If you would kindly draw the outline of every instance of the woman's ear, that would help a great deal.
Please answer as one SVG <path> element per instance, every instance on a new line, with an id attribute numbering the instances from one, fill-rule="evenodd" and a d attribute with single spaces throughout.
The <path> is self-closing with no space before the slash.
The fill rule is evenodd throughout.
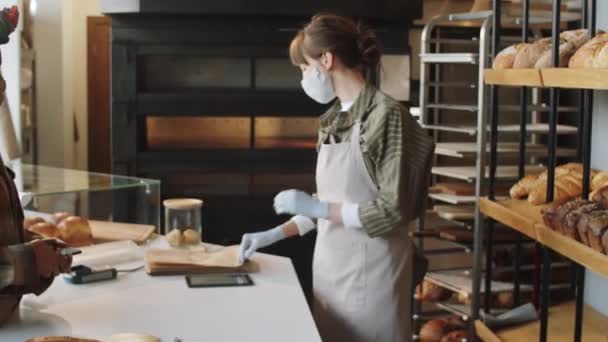
<path id="1" fill-rule="evenodd" d="M 333 53 L 328 51 L 328 52 L 323 53 L 323 54 L 320 61 L 324 68 L 329 71 L 330 70 L 334 67 L 335 63 L 335 57 Z"/>

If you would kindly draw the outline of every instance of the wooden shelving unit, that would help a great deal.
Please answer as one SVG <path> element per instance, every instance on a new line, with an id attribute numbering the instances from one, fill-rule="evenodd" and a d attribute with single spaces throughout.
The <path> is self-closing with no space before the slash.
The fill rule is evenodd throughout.
<path id="1" fill-rule="evenodd" d="M 545 69 L 507 69 L 501 70 L 485 69 L 484 74 L 485 84 L 508 86 L 517 86 L 536 87 L 540 88 L 549 87 L 577 89 L 585 89 L 608 90 L 608 69 L 580 69 L 558 68 L 549 68 Z"/>
<path id="2" fill-rule="evenodd" d="M 494 332 L 481 321 L 476 321 L 475 326 L 478 334 L 481 339 L 486 342 L 506 342 L 537 341 L 539 338 L 540 324 L 538 321 L 515 327 L 501 329 Z M 549 314 L 548 341 L 555 342 L 569 342 L 573 340 L 574 333 L 574 326 L 575 304 L 573 301 L 555 306 L 549 308 Z M 582 340 L 586 342 L 605 342 L 607 338 L 606 328 L 608 325 L 608 317 L 604 316 L 589 306 L 585 306 L 584 311 L 583 330 Z"/>
<path id="3" fill-rule="evenodd" d="M 541 214 L 541 210 L 543 206 L 533 206 L 524 200 L 515 200 L 511 199 L 503 201 L 491 201 L 486 198 L 480 200 L 480 209 L 482 213 L 526 235 L 531 238 L 591 270 L 608 278 L 608 256 L 594 250 L 579 242 L 550 229 L 543 222 Z"/>
<path id="4" fill-rule="evenodd" d="M 476 156 L 477 150 L 477 144 L 472 142 L 441 142 L 436 144 L 435 154 L 457 158 L 472 158 Z M 500 142 L 497 151 L 501 156 L 509 156 L 516 157 L 519 153 L 519 143 L 511 142 Z M 540 144 L 533 144 L 531 143 L 526 145 L 526 151 L 529 156 L 545 156 L 547 152 L 547 146 Z M 571 148 L 559 148 L 557 151 L 559 157 L 571 157 L 576 155 L 576 150 Z"/>

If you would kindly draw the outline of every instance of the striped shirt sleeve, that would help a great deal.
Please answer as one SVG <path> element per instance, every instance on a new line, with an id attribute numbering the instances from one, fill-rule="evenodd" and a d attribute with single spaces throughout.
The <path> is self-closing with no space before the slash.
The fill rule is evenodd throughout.
<path id="1" fill-rule="evenodd" d="M 376 108 L 382 112 L 374 118 L 376 122 L 368 127 L 371 131 L 367 132 L 368 140 L 368 156 L 372 156 L 372 165 L 376 183 L 379 191 L 378 196 L 375 200 L 359 204 L 359 215 L 365 229 L 370 237 L 377 237 L 388 233 L 400 227 L 402 220 L 400 205 L 400 188 L 402 164 L 402 154 L 403 139 L 402 118 L 403 112 L 397 108 Z"/>

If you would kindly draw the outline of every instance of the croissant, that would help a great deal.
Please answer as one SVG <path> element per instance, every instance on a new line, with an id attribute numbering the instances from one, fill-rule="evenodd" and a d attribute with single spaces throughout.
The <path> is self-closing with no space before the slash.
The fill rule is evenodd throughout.
<path id="1" fill-rule="evenodd" d="M 576 173 L 575 172 L 562 175 L 556 176 L 554 183 L 554 202 L 563 202 L 574 197 L 579 196 L 582 192 L 582 174 Z M 529 202 L 535 205 L 543 204 L 547 202 L 546 194 L 547 190 L 547 182 L 543 181 L 538 183 L 530 192 L 528 198 Z"/>
<path id="2" fill-rule="evenodd" d="M 593 176 L 591 184 L 591 190 L 594 192 L 598 190 L 606 185 L 608 185 L 608 172 L 603 171 L 605 172 L 600 172 Z"/>
<path id="3" fill-rule="evenodd" d="M 522 198 L 526 197 L 539 181 L 538 176 L 536 175 L 527 175 L 514 185 L 511 188 L 509 192 L 511 198 Z"/>

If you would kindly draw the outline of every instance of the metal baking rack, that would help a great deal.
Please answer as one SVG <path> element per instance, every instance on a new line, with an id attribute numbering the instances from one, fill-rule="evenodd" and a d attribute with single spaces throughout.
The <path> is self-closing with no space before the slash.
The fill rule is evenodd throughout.
<path id="1" fill-rule="evenodd" d="M 521 175 L 522 165 L 502 165 L 493 169 L 489 168 L 485 159 L 492 146 L 487 139 L 488 127 L 487 114 L 490 97 L 484 84 L 483 74 L 490 61 L 490 30 L 495 21 L 492 11 L 449 15 L 433 18 L 424 27 L 421 39 L 420 97 L 419 106 L 410 109 L 411 114 L 418 117 L 422 126 L 432 132 L 436 138 L 436 156 L 473 159 L 474 165 L 468 166 L 434 166 L 431 174 L 474 184 L 474 195 L 464 196 L 429 193 L 430 199 L 441 204 L 435 205 L 434 210 L 439 217 L 464 229 L 478 226 L 480 218 L 478 200 L 483 193 L 483 186 L 489 176 L 503 180 L 515 180 Z M 578 133 L 577 127 L 569 125 L 558 125 L 553 132 L 550 123 L 539 122 L 540 113 L 552 111 L 552 107 L 541 102 L 539 94 L 535 92 L 533 96 L 533 104 L 523 107 L 527 117 L 532 119 L 526 121 L 524 132 L 532 135 L 531 141 L 524 141 L 529 150 L 528 156 L 544 157 L 547 148 L 539 142 L 538 136 L 550 134 L 573 135 Z M 449 64 L 463 64 L 476 65 L 478 72 L 477 83 L 444 81 L 436 77 L 432 80 L 430 67 Z M 479 31 L 470 39 L 459 39 L 434 37 L 434 29 L 439 23 L 449 21 L 470 21 L 479 20 Z M 434 237 L 413 233 L 416 245 L 428 255 L 459 253 L 475 254 L 473 261 L 481 257 L 480 248 L 472 248 L 478 244 L 453 244 L 448 248 L 428 250 L 424 250 L 424 240 Z M 453 104 L 440 102 L 437 95 L 439 88 L 477 91 L 477 104 Z M 471 305 L 463 305 L 455 303 L 435 303 L 436 308 L 458 315 L 467 320 L 478 310 L 478 302 Z M 476 141 L 468 143 L 439 141 L 437 137 L 442 132 L 459 133 L 476 137 Z M 443 124 L 439 118 L 440 111 L 453 111 L 462 113 L 463 121 L 470 124 L 454 125 Z M 420 324 L 428 317 L 436 317 L 436 310 L 431 314 L 422 311 L 421 301 L 414 301 L 414 331 L 418 331 Z M 476 46 L 479 53 L 441 53 L 440 47 L 445 44 Z M 498 143 L 498 153 L 505 156 L 518 157 L 521 152 L 520 145 L 515 142 Z M 522 125 L 505 125 L 493 127 L 498 131 L 505 134 L 519 134 L 522 130 Z M 576 149 L 561 148 L 555 151 L 560 156 L 567 157 L 576 155 Z M 500 110 L 506 112 L 519 112 L 523 108 L 517 105 L 501 105 Z M 529 172 L 537 172 L 545 167 L 541 165 L 529 165 L 525 168 Z M 510 18 L 516 25 L 529 20 L 527 13 L 524 18 Z M 563 112 L 577 112 L 579 107 L 561 106 Z M 520 40 L 509 37 L 503 41 L 514 42 Z M 519 283 L 514 287 L 516 292 L 520 290 Z M 522 242 L 518 240 L 517 246 L 521 246 Z M 419 339 L 415 333 L 414 340 Z"/>

